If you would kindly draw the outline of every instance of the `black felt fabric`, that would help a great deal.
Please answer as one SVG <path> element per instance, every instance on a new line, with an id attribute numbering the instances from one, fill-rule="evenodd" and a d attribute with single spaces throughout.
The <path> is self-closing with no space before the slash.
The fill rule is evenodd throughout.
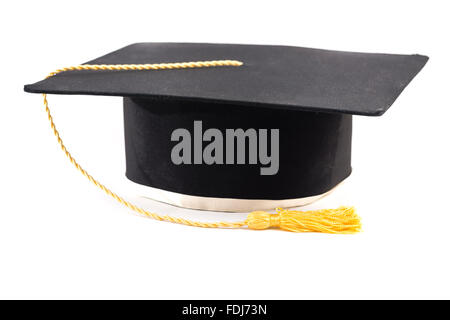
<path id="1" fill-rule="evenodd" d="M 26 92 L 45 93 L 107 95 L 135 97 L 162 97 L 195 101 L 228 103 L 236 105 L 368 115 L 381 115 L 388 109 L 402 91 L 425 64 L 428 58 L 420 55 L 402 55 L 343 52 L 296 47 L 277 46 L 179 43 L 139 43 L 124 48 L 89 62 L 89 64 L 129 64 L 175 62 L 228 59 L 240 60 L 245 64 L 240 67 L 226 67 L 195 69 L 148 71 L 69 71 L 25 87 Z M 215 108 L 217 104 L 209 104 L 210 108 Z"/>
<path id="2" fill-rule="evenodd" d="M 319 195 L 330 190 L 351 173 L 351 149 L 352 115 L 341 114 L 264 109 L 253 107 L 243 108 L 232 105 L 203 103 L 179 100 L 124 98 L 124 112 L 127 177 L 137 183 L 161 189 L 190 195 L 225 198 L 279 200 Z M 179 142 L 172 142 L 170 138 L 174 129 L 185 128 L 193 133 L 193 122 L 201 119 L 204 131 L 210 128 L 217 128 L 223 132 L 228 128 L 280 129 L 279 172 L 275 175 L 260 175 L 261 164 L 210 164 L 185 164 L 175 165 L 171 160 L 171 149 Z"/>

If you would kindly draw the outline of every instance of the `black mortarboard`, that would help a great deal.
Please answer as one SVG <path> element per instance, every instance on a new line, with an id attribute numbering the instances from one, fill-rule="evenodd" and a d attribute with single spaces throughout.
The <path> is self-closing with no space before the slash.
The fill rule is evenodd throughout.
<path id="1" fill-rule="evenodd" d="M 240 62 L 229 63 L 219 67 L 154 70 L 73 70 L 59 73 L 35 84 L 25 86 L 25 91 L 37 93 L 107 95 L 124 97 L 124 110 L 127 177 L 134 182 L 147 186 L 152 197 L 181 206 L 201 209 L 235 211 L 272 208 L 276 206 L 296 206 L 308 203 L 327 193 L 350 174 L 352 115 L 378 116 L 383 114 L 425 64 L 428 58 L 420 55 L 401 55 L 344 52 L 295 47 L 250 45 L 169 43 L 140 43 L 129 46 L 86 63 L 90 65 L 133 65 L 195 61 L 231 60 Z"/>

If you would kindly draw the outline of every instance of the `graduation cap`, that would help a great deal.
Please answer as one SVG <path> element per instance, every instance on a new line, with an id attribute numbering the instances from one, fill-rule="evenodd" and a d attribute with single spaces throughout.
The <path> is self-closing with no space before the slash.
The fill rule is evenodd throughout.
<path id="1" fill-rule="evenodd" d="M 350 206 L 331 210 L 301 211 L 277 209 L 277 215 L 258 210 L 250 213 L 245 221 L 232 223 L 202 223 L 152 213 L 134 205 L 101 184 L 86 172 L 67 151 L 56 129 L 49 111 L 46 94 L 75 94 L 123 96 L 126 157 L 126 176 L 132 181 L 147 187 L 147 197 L 186 208 L 220 211 L 245 211 L 307 205 L 328 193 L 351 174 L 352 115 L 379 116 L 386 111 L 428 60 L 426 56 L 345 52 L 296 47 L 276 46 L 185 43 L 141 43 L 128 46 L 82 65 L 57 70 L 42 81 L 25 86 L 25 91 L 44 94 L 44 102 L 53 129 L 63 150 L 75 166 L 101 189 L 131 209 L 156 219 L 204 227 L 248 227 L 254 229 L 277 227 L 292 231 L 317 231 L 339 233 L 351 233 L 360 230 L 359 218 Z"/>

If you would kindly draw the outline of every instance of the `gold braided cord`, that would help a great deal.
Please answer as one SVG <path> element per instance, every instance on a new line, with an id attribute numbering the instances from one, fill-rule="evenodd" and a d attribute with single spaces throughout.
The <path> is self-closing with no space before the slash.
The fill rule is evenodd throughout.
<path id="1" fill-rule="evenodd" d="M 107 194 L 125 206 L 141 215 L 157 220 L 192 226 L 208 228 L 239 228 L 245 225 L 245 222 L 215 222 L 209 223 L 193 221 L 181 218 L 173 217 L 166 215 L 161 215 L 150 212 L 133 204 L 117 194 L 98 181 L 83 168 L 68 151 L 62 140 L 51 115 L 46 94 L 43 93 L 45 109 L 52 129 L 62 150 L 74 166 L 79 171 L 95 185 Z M 63 68 L 50 73 L 47 77 L 48 78 L 65 71 L 84 70 L 155 70 L 170 69 L 211 67 L 226 66 L 241 66 L 242 62 L 231 60 L 218 60 L 214 61 L 207 61 L 157 64 L 127 65 L 82 65 Z"/>
<path id="2" fill-rule="evenodd" d="M 336 209 L 330 209 L 311 211 L 298 211 L 278 209 L 276 214 L 271 214 L 264 211 L 254 211 L 250 213 L 244 221 L 232 222 L 201 222 L 154 213 L 141 208 L 126 200 L 102 184 L 86 171 L 75 159 L 70 153 L 64 144 L 56 127 L 51 114 L 47 98 L 47 94 L 43 94 L 43 100 L 46 112 L 53 132 L 63 152 L 74 166 L 79 171 L 95 185 L 107 194 L 125 206 L 139 214 L 156 220 L 191 226 L 207 228 L 238 228 L 247 227 L 251 229 L 258 230 L 270 228 L 277 228 L 288 231 L 297 232 L 318 232 L 347 234 L 359 232 L 361 228 L 360 219 L 353 207 L 340 207 Z M 151 64 L 93 65 L 82 65 L 63 68 L 50 73 L 47 78 L 54 76 L 59 73 L 67 71 L 84 70 L 99 70 L 114 71 L 137 70 L 154 70 L 173 69 L 217 67 L 230 66 L 236 67 L 242 65 L 242 62 L 234 60 L 215 60 L 209 61 Z"/>
<path id="3" fill-rule="evenodd" d="M 51 77 L 59 73 L 67 71 L 86 70 L 97 70 L 112 71 L 151 70 L 177 69 L 198 68 L 216 67 L 231 66 L 240 66 L 244 63 L 234 60 L 212 60 L 210 61 L 201 61 L 189 62 L 169 63 L 147 64 L 116 64 L 110 65 L 106 64 L 96 65 L 81 65 L 62 68 L 50 73 L 47 78 Z"/>

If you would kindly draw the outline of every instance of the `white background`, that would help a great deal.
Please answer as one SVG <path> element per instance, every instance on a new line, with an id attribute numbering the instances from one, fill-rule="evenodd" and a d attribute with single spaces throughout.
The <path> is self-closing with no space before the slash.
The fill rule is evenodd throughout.
<path id="1" fill-rule="evenodd" d="M 1 6 L 1 44 L 0 189 L 0 298 L 255 298 L 450 298 L 449 131 L 449 48 L 449 1 L 231 1 L 50 1 L 2 1 Z M 23 85 L 37 81 L 56 68 L 82 63 L 131 43 L 152 41 L 275 44 L 353 51 L 430 55 L 430 61 L 383 117 L 354 117 L 353 174 L 335 193 L 307 208 L 325 208 L 354 204 L 363 219 L 364 233 L 350 236 L 263 231 L 200 229 L 154 221 L 136 216 L 100 192 L 73 168 L 59 149 L 48 125 L 40 96 L 23 93 Z M 76 158 L 101 181 L 133 200 L 137 195 L 124 176 L 122 99 L 109 97 L 50 96 L 49 100 L 62 136 Z M 239 214 L 214 214 L 173 209 L 168 206 L 147 201 L 142 204 L 150 210 L 204 220 L 239 218 Z"/>

